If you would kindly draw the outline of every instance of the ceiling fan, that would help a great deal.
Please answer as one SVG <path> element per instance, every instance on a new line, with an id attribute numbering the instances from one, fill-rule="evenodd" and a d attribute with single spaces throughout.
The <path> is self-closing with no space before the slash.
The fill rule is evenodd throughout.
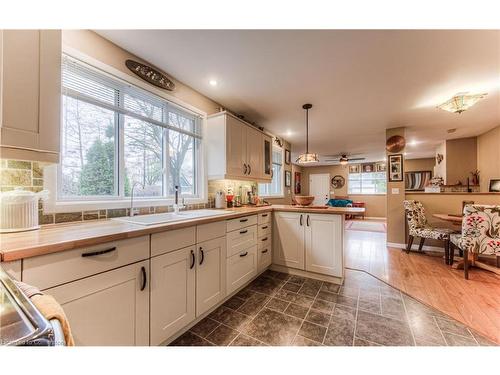
<path id="1" fill-rule="evenodd" d="M 333 161 L 338 162 L 342 165 L 346 165 L 350 162 L 365 160 L 367 158 L 363 157 L 352 158 L 353 155 L 348 156 L 345 152 L 341 154 L 335 155 L 329 155 L 325 156 L 325 160 L 323 161 L 329 162 Z"/>

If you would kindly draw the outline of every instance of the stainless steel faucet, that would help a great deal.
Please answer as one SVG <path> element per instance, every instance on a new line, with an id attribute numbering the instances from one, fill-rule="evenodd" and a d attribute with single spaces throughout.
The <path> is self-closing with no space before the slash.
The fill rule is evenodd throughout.
<path id="1" fill-rule="evenodd" d="M 131 189 L 131 198 L 130 211 L 129 216 L 132 217 L 135 215 L 134 202 L 134 195 L 135 187 L 138 185 L 142 186 L 143 190 L 144 189 L 144 185 L 142 183 L 138 182 L 134 182 Z"/>

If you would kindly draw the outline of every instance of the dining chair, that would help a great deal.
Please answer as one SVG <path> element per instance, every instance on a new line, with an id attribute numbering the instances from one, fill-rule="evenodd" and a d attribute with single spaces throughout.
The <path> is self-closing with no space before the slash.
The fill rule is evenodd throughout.
<path id="1" fill-rule="evenodd" d="M 410 251 L 415 237 L 420 237 L 420 241 L 418 251 L 421 252 L 425 241 L 425 239 L 433 239 L 443 241 L 445 254 L 445 263 L 450 264 L 449 252 L 450 246 L 450 234 L 454 232 L 454 230 L 446 228 L 437 228 L 428 224 L 423 204 L 419 201 L 413 200 L 405 200 L 404 203 L 405 212 L 408 225 L 408 232 L 409 232 L 406 252 L 409 253 Z"/>
<path id="2" fill-rule="evenodd" d="M 463 251 L 464 271 L 464 277 L 468 280 L 469 260 L 469 252 L 475 257 L 480 254 L 485 255 L 495 255 L 497 268 L 500 266 L 500 206 L 492 205 L 478 205 L 474 204 L 464 206 L 462 225 L 462 234 L 452 234 L 450 237 L 451 244 L 450 249 L 450 258 L 453 263 L 454 251 L 455 247 Z"/>

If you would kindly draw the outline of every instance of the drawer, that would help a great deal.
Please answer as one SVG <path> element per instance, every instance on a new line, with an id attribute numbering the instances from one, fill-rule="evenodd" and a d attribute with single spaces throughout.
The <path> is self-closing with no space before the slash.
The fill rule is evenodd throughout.
<path id="1" fill-rule="evenodd" d="M 257 226 L 254 225 L 249 227 L 243 228 L 226 234 L 227 248 L 227 256 L 229 257 L 234 255 L 253 246 L 257 245 Z"/>
<path id="2" fill-rule="evenodd" d="M 198 225 L 196 229 L 196 242 L 198 243 L 213 239 L 220 237 L 224 237 L 226 234 L 226 225 L 225 221 L 220 221 L 218 222 L 210 223 L 208 224 Z"/>
<path id="3" fill-rule="evenodd" d="M 258 219 L 257 223 L 260 225 L 261 224 L 270 223 L 271 221 L 271 212 L 264 212 L 266 213 L 262 213 L 258 214 Z"/>
<path id="4" fill-rule="evenodd" d="M 166 253 L 186 247 L 196 244 L 196 226 L 190 227 L 157 233 L 151 235 L 151 256 L 154 256 Z"/>
<path id="5" fill-rule="evenodd" d="M 257 215 L 253 215 L 251 216 L 247 216 L 239 218 L 228 220 L 226 221 L 227 227 L 226 231 L 229 232 L 234 231 L 239 229 L 257 224 Z"/>
<path id="6" fill-rule="evenodd" d="M 259 237 L 258 240 L 258 249 L 261 249 L 266 247 L 270 247 L 272 243 L 272 239 L 271 235 L 267 235 L 269 236 Z"/>
<path id="7" fill-rule="evenodd" d="M 29 258 L 23 260 L 23 281 L 41 289 L 45 289 L 89 276 L 149 258 L 149 236 L 145 236 L 135 238 L 111 242 L 90 247 L 82 248 Z"/>
<path id="8" fill-rule="evenodd" d="M 271 265 L 272 261 L 271 245 L 258 249 L 257 260 L 258 268 L 258 272 L 260 273 L 261 272 Z"/>
<path id="9" fill-rule="evenodd" d="M 258 225 L 258 237 L 260 238 L 266 236 L 270 236 L 271 234 L 271 229 L 272 227 L 271 223 L 266 223 Z"/>
<path id="10" fill-rule="evenodd" d="M 257 246 L 254 246 L 240 253 L 227 258 L 226 271 L 226 289 L 228 295 L 240 288 L 257 275 Z"/>

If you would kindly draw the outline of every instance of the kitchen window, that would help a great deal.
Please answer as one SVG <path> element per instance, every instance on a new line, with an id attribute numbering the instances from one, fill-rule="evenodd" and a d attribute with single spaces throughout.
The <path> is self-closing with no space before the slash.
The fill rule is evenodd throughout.
<path id="1" fill-rule="evenodd" d="M 284 197 L 283 190 L 284 190 L 283 185 L 283 149 L 277 146 L 273 146 L 272 153 L 272 182 L 264 184 L 262 183 L 259 184 L 259 195 L 263 197 Z"/>
<path id="2" fill-rule="evenodd" d="M 348 182 L 348 194 L 386 194 L 387 187 L 386 176 L 386 172 L 363 172 L 359 173 L 349 173 Z"/>
<path id="3" fill-rule="evenodd" d="M 133 186 L 136 197 L 146 199 L 170 199 L 174 196 L 175 186 L 179 186 L 182 198 L 202 198 L 201 149 L 202 141 L 201 126 L 202 118 L 154 94 L 113 77 L 68 56 L 63 56 L 62 79 L 62 112 L 61 161 L 58 168 L 57 201 L 102 200 L 112 201 L 129 198 Z"/>

